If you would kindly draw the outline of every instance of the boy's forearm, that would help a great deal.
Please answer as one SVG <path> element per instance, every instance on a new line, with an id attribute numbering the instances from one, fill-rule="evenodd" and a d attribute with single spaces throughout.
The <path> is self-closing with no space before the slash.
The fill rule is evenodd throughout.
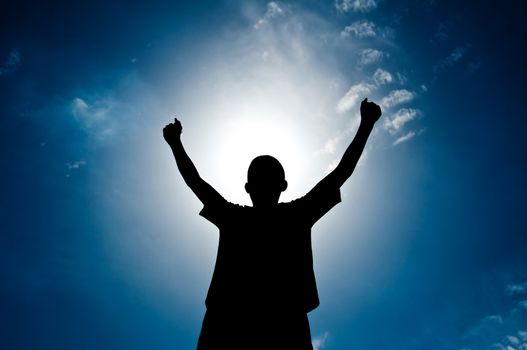
<path id="1" fill-rule="evenodd" d="M 346 169 L 350 169 L 352 172 L 360 157 L 364 149 L 366 143 L 372 130 L 373 130 L 374 124 L 366 121 L 362 121 L 353 140 L 348 147 L 345 152 L 342 158 L 341 163 Z"/>
<path id="2" fill-rule="evenodd" d="M 185 182 L 190 186 L 196 181 L 199 180 L 200 176 L 197 170 L 189 156 L 187 154 L 184 148 L 180 138 L 179 138 L 170 144 L 177 166 Z"/>
<path id="3" fill-rule="evenodd" d="M 354 138 L 346 150 L 341 160 L 334 171 L 337 183 L 340 186 L 351 176 L 363 152 L 364 148 L 374 126 L 373 122 L 366 121 L 362 120 L 360 125 Z"/>

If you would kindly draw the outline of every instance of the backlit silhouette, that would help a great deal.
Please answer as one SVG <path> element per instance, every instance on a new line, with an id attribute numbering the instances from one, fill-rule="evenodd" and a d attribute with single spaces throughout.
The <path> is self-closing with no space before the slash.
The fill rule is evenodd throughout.
<path id="1" fill-rule="evenodd" d="M 257 156 L 250 164 L 245 188 L 253 203 L 252 207 L 233 204 L 225 200 L 215 189 L 202 179 L 181 143 L 182 125 L 177 119 L 163 129 L 164 138 L 170 146 L 183 179 L 204 205 L 200 215 L 219 227 L 220 237 L 215 269 L 205 303 L 207 308 L 198 343 L 198 349 L 312 349 L 307 313 L 319 306 L 319 301 L 314 273 L 311 243 L 311 226 L 340 201 L 340 188 L 353 172 L 375 123 L 382 114 L 378 105 L 365 99 L 360 105 L 361 123 L 356 135 L 344 154 L 338 166 L 303 197 L 288 203 L 279 203 L 280 194 L 288 188 L 282 164 L 270 155 Z"/>

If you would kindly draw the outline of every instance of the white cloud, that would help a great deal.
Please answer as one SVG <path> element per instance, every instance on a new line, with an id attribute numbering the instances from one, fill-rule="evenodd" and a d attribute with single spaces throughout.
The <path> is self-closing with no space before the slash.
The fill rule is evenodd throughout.
<path id="1" fill-rule="evenodd" d="M 359 38 L 363 38 L 372 37 L 376 36 L 375 25 L 374 23 L 366 20 L 363 20 L 354 22 L 350 25 L 345 27 L 341 33 L 341 37 L 346 38 L 352 34 Z"/>
<path id="2" fill-rule="evenodd" d="M 448 37 L 449 24 L 447 23 L 440 23 L 438 26 L 434 35 L 434 38 L 443 41 L 445 41 Z"/>
<path id="3" fill-rule="evenodd" d="M 71 105 L 73 116 L 79 117 L 88 111 L 88 106 L 86 102 L 83 99 L 79 98 L 75 98 L 72 102 L 72 107 Z"/>
<path id="4" fill-rule="evenodd" d="M 254 26 L 255 29 L 259 29 L 260 27 L 266 23 L 271 19 L 284 14 L 283 10 L 276 2 L 272 1 L 267 4 L 267 8 L 266 12 L 262 18 L 260 18 Z"/>
<path id="5" fill-rule="evenodd" d="M 506 336 L 506 340 L 510 343 L 514 345 L 520 345 L 520 341 L 516 336 L 508 335 Z"/>
<path id="6" fill-rule="evenodd" d="M 276 2 L 269 2 L 267 6 L 267 11 L 265 15 L 268 18 L 272 18 L 278 15 L 279 15 L 283 14 L 283 11 Z"/>
<path id="7" fill-rule="evenodd" d="M 446 59 L 446 60 L 453 63 L 454 62 L 458 61 L 464 54 L 466 50 L 466 48 L 461 47 L 457 47 Z"/>
<path id="8" fill-rule="evenodd" d="M 403 74 L 399 72 L 397 72 L 397 78 L 398 80 L 400 85 L 405 85 L 408 80 L 408 78 Z"/>
<path id="9" fill-rule="evenodd" d="M 74 169 L 78 169 L 83 166 L 87 164 L 88 163 L 84 160 L 79 160 L 72 163 L 66 163 L 67 168 L 70 170 Z"/>
<path id="10" fill-rule="evenodd" d="M 327 140 L 323 149 L 319 152 L 323 152 L 334 155 L 333 154 L 337 153 L 337 149 L 340 143 L 345 142 L 350 143 L 352 139 L 352 135 L 354 135 L 358 129 L 360 124 L 360 112 L 358 111 L 348 120 L 347 125 L 340 130 L 337 135 Z M 327 169 L 328 173 L 336 167 L 340 160 L 339 158 L 332 161 Z M 366 151 L 364 151 L 361 159 L 366 157 L 365 156 Z"/>
<path id="11" fill-rule="evenodd" d="M 112 126 L 116 121 L 110 117 L 118 105 L 114 100 L 110 98 L 98 100 L 91 104 L 88 104 L 83 98 L 75 97 L 70 104 L 70 109 L 71 113 L 83 129 L 100 139 L 106 138 L 114 133 L 114 127 Z"/>
<path id="12" fill-rule="evenodd" d="M 507 295 L 512 296 L 522 295 L 527 294 L 527 282 L 523 282 L 525 283 L 513 284 L 507 285 L 506 288 Z"/>
<path id="13" fill-rule="evenodd" d="M 482 323 L 489 325 L 502 324 L 503 322 L 503 318 L 499 315 L 490 315 L 488 316 L 487 316 L 482 319 Z"/>
<path id="14" fill-rule="evenodd" d="M 390 83 L 394 80 L 391 74 L 387 71 L 381 68 L 378 68 L 375 72 L 373 76 L 374 81 L 377 85 L 381 85 L 385 84 Z"/>
<path id="15" fill-rule="evenodd" d="M 15 48 L 15 49 L 11 50 L 7 57 L 3 63 L 0 67 L 0 76 L 12 73 L 17 70 L 21 63 L 21 59 L 19 50 Z"/>
<path id="16" fill-rule="evenodd" d="M 313 350 L 320 350 L 324 348 L 326 344 L 329 334 L 328 332 L 323 332 L 325 333 L 313 339 L 312 340 Z"/>
<path id="17" fill-rule="evenodd" d="M 409 140 L 415 136 L 416 136 L 416 133 L 413 131 L 411 131 L 406 134 L 400 137 L 396 140 L 394 141 L 392 145 L 395 146 L 399 144 Z"/>
<path id="18" fill-rule="evenodd" d="M 358 101 L 366 97 L 371 91 L 375 89 L 375 86 L 365 83 L 361 83 L 351 86 L 347 93 L 340 99 L 336 107 L 336 112 L 340 114 L 344 113 L 348 111 L 356 105 Z"/>
<path id="19" fill-rule="evenodd" d="M 461 59 L 465 54 L 468 48 L 468 46 L 463 46 L 465 47 L 458 47 L 453 50 L 452 53 L 445 58 L 439 62 L 433 67 L 434 73 L 437 73 L 453 65 L 457 62 L 461 60 Z"/>
<path id="20" fill-rule="evenodd" d="M 394 90 L 389 93 L 386 97 L 382 98 L 381 102 L 380 102 L 383 107 L 388 108 L 413 100 L 415 97 L 415 93 L 412 92 L 405 89 L 402 89 L 398 90 Z"/>
<path id="21" fill-rule="evenodd" d="M 377 1 L 375 0 L 335 0 L 335 6 L 339 12 L 345 12 L 353 11 L 357 12 L 366 12 L 375 9 L 378 5 Z"/>
<path id="22" fill-rule="evenodd" d="M 389 133 L 393 135 L 399 132 L 403 127 L 407 123 L 417 118 L 420 112 L 418 110 L 410 108 L 402 108 L 395 113 L 389 118 L 384 118 L 383 129 L 388 131 Z"/>
<path id="23" fill-rule="evenodd" d="M 522 301 L 515 303 L 517 296 L 524 292 L 524 288 L 527 287 L 527 283 L 519 283 L 506 286 L 505 291 L 509 301 L 499 314 L 487 316 L 482 318 L 468 329 L 464 335 L 463 340 L 471 350 L 495 349 L 516 350 L 527 350 L 527 331 L 525 331 L 525 320 L 527 317 L 527 307 L 524 310 L 521 305 Z M 527 305 L 527 301 L 522 302 Z"/>
<path id="24" fill-rule="evenodd" d="M 383 58 L 385 54 L 381 51 L 374 49 L 369 48 L 367 49 L 363 49 L 359 54 L 359 61 L 358 61 L 360 65 L 367 65 L 373 63 L 378 62 Z"/>
<path id="25" fill-rule="evenodd" d="M 330 139 L 325 143 L 324 150 L 326 152 L 332 154 L 335 152 L 336 145 L 341 141 L 342 137 L 342 135 L 339 135 Z"/>
<path id="26" fill-rule="evenodd" d="M 471 62 L 468 64 L 467 65 L 465 69 L 465 74 L 468 75 L 472 74 L 481 69 L 482 63 L 482 62 L 478 60 L 478 61 Z"/>
<path id="27" fill-rule="evenodd" d="M 87 128 L 91 128 L 102 122 L 106 117 L 109 107 L 107 106 L 90 107 L 84 99 L 76 97 L 71 104 L 71 109 L 73 116 Z"/>

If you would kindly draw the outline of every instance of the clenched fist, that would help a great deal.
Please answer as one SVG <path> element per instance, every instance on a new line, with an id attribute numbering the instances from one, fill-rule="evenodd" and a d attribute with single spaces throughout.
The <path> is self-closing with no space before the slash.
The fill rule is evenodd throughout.
<path id="1" fill-rule="evenodd" d="M 177 118 L 175 118 L 173 123 L 170 123 L 163 128 L 163 136 L 166 142 L 170 145 L 171 145 L 178 141 L 182 132 L 182 126 L 180 122 Z"/>
<path id="2" fill-rule="evenodd" d="M 379 119 L 382 113 L 380 106 L 376 104 L 373 102 L 368 102 L 368 98 L 365 98 L 362 102 L 360 107 L 361 119 L 362 121 L 367 122 L 373 124 Z"/>

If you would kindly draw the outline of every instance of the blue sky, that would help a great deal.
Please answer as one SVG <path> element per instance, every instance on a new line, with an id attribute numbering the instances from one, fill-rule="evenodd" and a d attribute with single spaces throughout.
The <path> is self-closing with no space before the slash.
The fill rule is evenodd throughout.
<path id="1" fill-rule="evenodd" d="M 527 272 L 524 204 L 526 159 L 524 98 L 526 75 L 525 30 L 522 16 L 526 7 L 518 4 L 501 7 L 493 2 L 458 3 L 442 1 L 339 0 L 335 1 L 283 1 L 151 2 L 131 5 L 126 2 L 35 3 L 23 0 L 4 4 L 0 16 L 0 150 L 2 190 L 0 205 L 0 342 L 5 349 L 194 349 L 204 311 L 203 303 L 214 265 L 218 234 L 215 228 L 197 215 L 201 207 L 181 179 L 160 131 L 176 114 L 184 126 L 183 140 L 203 177 L 231 201 L 250 204 L 242 186 L 250 158 L 268 152 L 282 161 L 290 187 L 281 197 L 287 201 L 302 195 L 333 167 L 357 129 L 358 103 L 364 96 L 381 104 L 384 113 L 352 178 L 342 188 L 343 201 L 313 228 L 313 248 L 321 306 L 309 315 L 316 349 L 527 349 Z"/>

